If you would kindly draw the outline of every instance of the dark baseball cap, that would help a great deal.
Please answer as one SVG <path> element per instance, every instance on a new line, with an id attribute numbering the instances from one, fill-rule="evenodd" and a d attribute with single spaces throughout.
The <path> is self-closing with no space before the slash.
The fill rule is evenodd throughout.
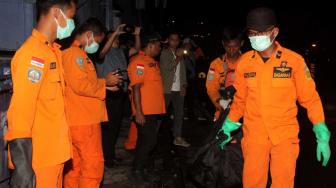
<path id="1" fill-rule="evenodd" d="M 261 32 L 266 30 L 271 26 L 275 26 L 277 23 L 275 14 L 273 10 L 269 8 L 265 7 L 260 7 L 252 10 L 248 13 L 246 19 L 247 29 L 251 29 L 256 30 Z"/>

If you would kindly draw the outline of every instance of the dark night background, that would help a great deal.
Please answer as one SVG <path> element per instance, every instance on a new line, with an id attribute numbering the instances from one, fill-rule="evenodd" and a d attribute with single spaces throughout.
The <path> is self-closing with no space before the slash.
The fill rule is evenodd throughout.
<path id="1" fill-rule="evenodd" d="M 332 156 L 328 166 L 324 168 L 316 161 L 316 155 L 315 151 L 316 147 L 315 137 L 312 131 L 312 126 L 307 117 L 305 110 L 301 108 L 298 117 L 301 129 L 300 138 L 301 142 L 300 153 L 297 165 L 297 170 L 295 183 L 295 187 L 320 188 L 329 188 L 336 187 L 335 132 L 336 132 L 335 103 L 336 88 L 335 83 L 336 54 L 334 44 L 336 38 L 335 15 L 335 9 L 332 3 L 328 3 L 321 1 L 269 1 L 242 1 L 209 0 L 205 1 L 201 0 L 197 1 L 183 0 L 167 0 L 167 4 L 166 8 L 159 8 L 155 7 L 155 0 L 150 0 L 146 1 L 146 10 L 135 10 L 135 4 L 131 5 L 125 1 L 122 0 L 114 2 L 115 7 L 119 7 L 123 12 L 122 17 L 123 23 L 135 24 L 139 24 L 146 30 L 151 29 L 159 32 L 165 37 L 170 30 L 177 30 L 184 36 L 191 36 L 204 51 L 206 58 L 204 63 L 208 65 L 215 58 L 223 51 L 220 41 L 220 33 L 223 27 L 227 25 L 233 25 L 244 29 L 245 25 L 245 17 L 248 11 L 259 6 L 266 6 L 274 9 L 277 16 L 280 32 L 277 38 L 281 45 L 294 51 L 302 55 L 306 60 L 307 64 L 315 63 L 315 79 L 317 88 L 323 101 L 326 117 L 326 122 L 333 134 L 331 141 Z M 249 41 L 245 37 L 244 52 L 250 49 Z"/>
<path id="2" fill-rule="evenodd" d="M 336 59 L 334 43 L 336 40 L 335 13 L 335 9 L 331 2 L 315 1 L 310 2 L 306 1 L 239 1 L 212 0 L 204 1 L 178 0 L 168 0 L 166 8 L 154 8 L 155 0 L 148 0 L 146 6 L 146 10 L 137 12 L 136 10 L 126 10 L 123 18 L 124 22 L 139 23 L 146 29 L 150 28 L 160 32 L 165 37 L 170 30 L 176 30 L 185 36 L 191 36 L 202 48 L 207 58 L 207 63 L 217 56 L 223 51 L 220 41 L 220 33 L 223 27 L 227 25 L 232 25 L 244 29 L 245 25 L 245 17 L 248 11 L 255 7 L 262 6 L 267 6 L 274 9 L 277 15 L 280 32 L 277 38 L 281 45 L 290 49 L 304 56 L 308 64 L 312 63 L 316 64 L 316 81 L 322 98 L 334 103 L 335 90 L 334 83 L 336 80 L 333 75 L 336 67 Z M 243 50 L 245 51 L 250 49 L 249 41 L 246 38 Z M 117 1 L 116 5 L 121 7 L 127 4 L 126 1 Z M 316 48 L 311 46 L 316 43 Z M 135 18 L 139 19 L 134 21 Z"/>
<path id="3" fill-rule="evenodd" d="M 298 115 L 301 130 L 300 135 L 301 145 L 299 158 L 297 162 L 297 169 L 295 183 L 295 187 L 304 188 L 336 188 L 336 110 L 336 50 L 335 46 L 336 38 L 335 16 L 336 10 L 334 2 L 315 0 L 298 1 L 250 0 L 145 0 L 146 6 L 139 10 L 136 5 L 140 0 L 78 0 L 77 22 L 81 23 L 90 16 L 98 17 L 102 22 L 107 23 L 108 14 L 103 7 L 110 2 L 114 11 L 118 10 L 118 16 L 122 22 L 131 25 L 139 25 L 145 30 L 153 30 L 159 32 L 163 37 L 167 37 L 168 32 L 172 30 L 180 32 L 183 37 L 190 37 L 203 49 L 205 56 L 203 63 L 206 71 L 211 61 L 223 52 L 220 33 L 223 27 L 229 25 L 237 26 L 243 30 L 245 26 L 245 17 L 250 9 L 261 6 L 266 6 L 275 10 L 277 16 L 280 32 L 276 40 L 283 46 L 301 54 L 306 60 L 307 64 L 315 64 L 315 80 L 317 89 L 320 94 L 324 106 L 326 117 L 326 122 L 332 134 L 330 143 L 332 155 L 327 167 L 323 167 L 316 161 L 316 145 L 315 136 L 305 110 L 301 108 Z M 198 134 L 204 132 L 202 125 L 197 128 L 194 124 L 190 124 L 185 127 L 190 128 L 187 133 L 190 137 L 194 136 L 197 140 L 201 140 Z M 251 49 L 247 37 L 245 37 L 245 43 L 242 51 L 245 52 Z M 0 47 L 0 55 L 13 55 L 14 51 L 3 51 Z M 34 2 L 34 0 L 25 0 L 25 2 Z M 0 26 L 7 31 L 7 26 Z M 9 26 L 13 26 L 11 22 Z"/>
<path id="4" fill-rule="evenodd" d="M 295 51 L 304 56 L 308 64 L 313 63 L 316 65 L 315 76 L 316 85 L 324 104 L 326 116 L 326 121 L 332 132 L 336 132 L 335 103 L 336 88 L 335 85 L 335 77 L 336 59 L 334 43 L 336 38 L 335 15 L 335 10 L 331 3 L 323 3 L 322 1 L 304 2 L 299 6 L 300 2 L 268 1 L 192 1 L 168 0 L 167 9 L 153 9 L 144 13 L 148 22 L 153 24 L 156 30 L 160 30 L 163 36 L 172 28 L 179 31 L 186 36 L 198 36 L 202 35 L 205 38 L 194 37 L 195 41 L 202 47 L 207 57 L 207 64 L 222 52 L 222 47 L 220 43 L 220 32 L 222 27 L 226 25 L 232 25 L 237 26 L 243 29 L 245 24 L 245 16 L 250 9 L 260 6 L 267 6 L 272 8 L 276 11 L 280 32 L 277 39 L 283 46 Z M 312 126 L 307 118 L 305 110 L 301 109 L 299 115 L 301 130 L 300 136 L 301 142 L 300 155 L 298 160 L 295 187 L 312 187 L 327 188 L 336 187 L 335 142 L 335 134 L 332 134 L 331 145 L 333 155 L 326 168 L 321 167 L 316 161 L 314 136 L 312 132 Z M 250 50 L 249 40 L 245 40 L 244 50 Z M 316 43 L 316 47 L 311 46 Z"/>

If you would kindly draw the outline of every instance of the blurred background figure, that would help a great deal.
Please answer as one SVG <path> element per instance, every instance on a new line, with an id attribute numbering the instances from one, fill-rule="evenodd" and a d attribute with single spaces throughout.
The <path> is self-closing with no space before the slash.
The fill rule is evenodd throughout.
<path id="1" fill-rule="evenodd" d="M 166 112 L 171 107 L 173 107 L 173 116 L 174 122 L 172 127 L 174 139 L 173 143 L 179 146 L 188 147 L 191 145 L 182 138 L 182 131 L 184 112 L 184 99 L 186 95 L 187 85 L 187 79 L 185 62 L 184 55 L 185 52 L 183 48 L 180 48 L 180 35 L 176 32 L 171 32 L 168 37 L 168 47 L 162 50 L 160 58 L 160 66 L 163 83 L 164 87 L 165 96 Z"/>

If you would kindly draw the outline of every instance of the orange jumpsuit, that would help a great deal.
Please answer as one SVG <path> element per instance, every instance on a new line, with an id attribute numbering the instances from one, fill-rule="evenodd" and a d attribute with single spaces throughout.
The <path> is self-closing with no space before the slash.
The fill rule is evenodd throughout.
<path id="1" fill-rule="evenodd" d="M 233 84 L 235 76 L 235 71 L 237 64 L 237 63 L 232 62 L 228 61 L 226 56 L 225 54 L 224 60 L 220 58 L 216 58 L 210 65 L 210 67 L 208 73 L 206 83 L 207 92 L 209 97 L 213 103 L 214 104 L 218 104 L 221 97 L 219 91 L 220 87 L 222 86 L 227 87 Z M 216 109 L 215 115 L 215 119 L 218 119 L 220 114 L 220 109 Z"/>
<path id="2" fill-rule="evenodd" d="M 66 112 L 70 128 L 73 148 L 73 157 L 71 165 L 69 167 L 69 171 L 65 174 L 64 183 L 64 188 L 98 188 L 103 177 L 104 165 L 103 152 L 102 154 L 101 131 L 100 122 L 107 121 L 107 113 L 105 105 L 106 86 L 105 79 L 98 79 L 96 73 L 94 66 L 84 50 L 80 46 L 79 42 L 75 41 L 70 48 L 63 51 L 63 64 L 65 73 L 66 89 Z"/>
<path id="3" fill-rule="evenodd" d="M 8 132 L 6 136 L 7 141 L 19 138 L 32 138 L 33 156 L 32 164 L 36 175 L 36 188 L 42 188 L 49 187 L 51 188 L 62 187 L 62 180 L 57 177 L 62 177 L 63 163 L 71 158 L 71 148 L 69 130 L 64 109 L 64 90 L 65 86 L 63 76 L 62 57 L 59 44 L 51 44 L 47 41 L 47 37 L 36 30 L 33 30 L 32 34 L 17 51 L 11 63 L 11 67 L 13 83 L 13 94 L 8 113 Z"/>
<path id="4" fill-rule="evenodd" d="M 297 118 L 297 108 L 296 101 L 298 100 L 301 105 L 307 109 L 309 119 L 314 124 L 324 121 L 324 114 L 320 98 L 315 88 L 315 84 L 305 63 L 303 58 L 299 55 L 287 49 L 282 47 L 276 42 L 277 48 L 275 53 L 265 63 L 257 52 L 251 51 L 243 55 L 238 63 L 234 85 L 237 91 L 228 116 L 231 120 L 237 122 L 243 116 L 244 118 L 242 147 L 244 158 L 243 183 L 245 188 L 262 188 L 266 187 L 269 165 L 272 177 L 272 188 L 294 187 L 294 181 L 296 162 L 299 152 L 299 141 L 298 137 L 299 129 Z"/>

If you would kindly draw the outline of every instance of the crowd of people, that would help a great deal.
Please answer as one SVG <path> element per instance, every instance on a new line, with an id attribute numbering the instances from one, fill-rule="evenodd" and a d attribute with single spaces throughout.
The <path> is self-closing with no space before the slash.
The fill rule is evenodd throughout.
<path id="1" fill-rule="evenodd" d="M 166 40 L 155 32 L 143 32 L 139 26 L 128 32 L 124 24 L 118 26 L 114 31 L 106 32 L 105 26 L 96 18 L 91 18 L 79 25 L 75 25 L 73 18 L 76 12 L 76 4 L 71 0 L 41 0 L 37 2 L 39 13 L 37 25 L 32 34 L 15 54 L 11 64 L 13 83 L 13 94 L 8 113 L 8 132 L 5 139 L 9 141 L 10 158 L 12 171 L 11 187 L 38 188 L 99 188 L 106 168 L 112 168 L 121 161 L 115 151 L 119 131 L 124 119 L 130 126 L 128 138 L 125 142 L 125 150 L 135 150 L 132 171 L 129 178 L 137 184 L 153 181 L 156 176 L 149 166 L 151 154 L 156 145 L 160 125 L 169 119 L 173 119 L 172 133 L 174 138 L 172 144 L 180 147 L 189 148 L 191 144 L 183 137 L 184 103 L 188 106 L 188 119 L 195 118 L 193 102 L 196 76 L 197 45 L 189 38 L 181 39 L 179 32 L 170 32 Z M 272 176 L 272 187 L 294 187 L 294 181 L 296 162 L 299 152 L 298 125 L 296 118 L 297 110 L 296 101 L 306 108 L 310 119 L 314 125 L 313 129 L 317 139 L 317 158 L 327 165 L 331 153 L 329 145 L 330 133 L 325 123 L 321 100 L 315 88 L 315 84 L 302 57 L 294 52 L 281 46 L 276 40 L 279 30 L 273 10 L 264 7 L 253 9 L 247 16 L 247 34 L 253 50 L 245 53 L 241 51 L 244 40 L 243 32 L 234 27 L 225 27 L 222 34 L 222 45 L 225 52 L 211 62 L 206 78 L 206 90 L 215 109 L 214 120 L 218 120 L 223 107 L 229 105 L 220 92 L 228 88 L 234 88 L 236 92 L 228 115 L 220 131 L 229 137 L 221 145 L 221 147 L 234 142 L 230 133 L 242 127 L 243 133 L 242 146 L 244 165 L 242 181 L 244 187 L 266 187 L 269 168 Z M 62 50 L 55 41 L 71 37 L 71 45 Z"/>

